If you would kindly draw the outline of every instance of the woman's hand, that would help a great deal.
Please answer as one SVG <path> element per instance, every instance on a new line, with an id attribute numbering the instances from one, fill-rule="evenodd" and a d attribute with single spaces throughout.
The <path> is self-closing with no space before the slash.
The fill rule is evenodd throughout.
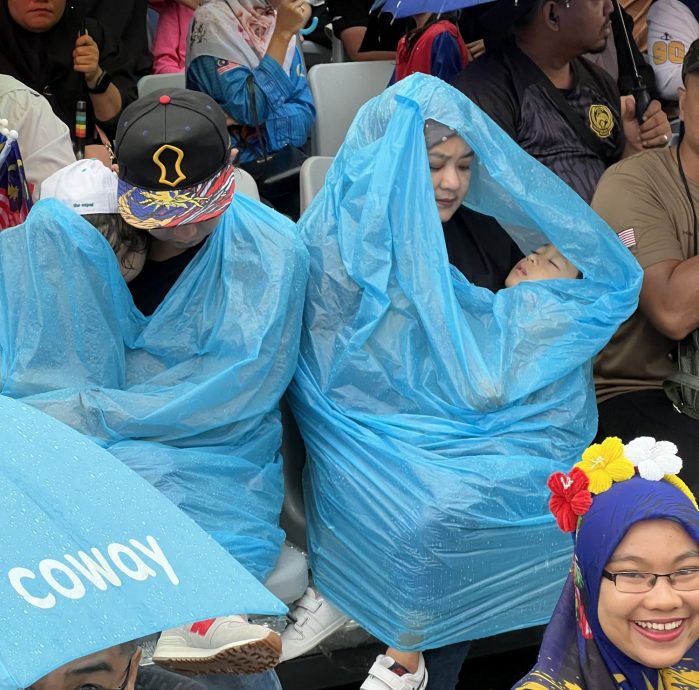
<path id="1" fill-rule="evenodd" d="M 73 53 L 73 67 L 74 71 L 84 74 L 88 88 L 94 88 L 102 72 L 99 63 L 99 49 L 96 43 L 87 33 L 78 37 L 76 41 Z"/>
<path id="2" fill-rule="evenodd" d="M 304 27 L 308 20 L 310 15 L 310 9 L 304 0 L 283 0 L 277 5 L 276 12 L 276 20 L 274 33 L 283 36 L 288 42 L 300 29 Z"/>
<path id="3" fill-rule="evenodd" d="M 196 10 L 200 3 L 200 0 L 176 0 L 177 3 L 194 10 Z"/>

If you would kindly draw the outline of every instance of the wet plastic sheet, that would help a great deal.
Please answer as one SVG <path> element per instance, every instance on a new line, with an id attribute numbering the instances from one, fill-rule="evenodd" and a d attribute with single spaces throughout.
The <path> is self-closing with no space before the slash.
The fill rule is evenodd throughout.
<path id="1" fill-rule="evenodd" d="M 414 74 L 369 103 L 359 113 L 321 191 L 298 224 L 312 258 L 298 366 L 291 389 L 293 409 L 309 451 L 305 483 L 311 565 L 320 590 L 383 641 L 404 649 L 425 649 L 545 622 L 555 603 L 570 561 L 570 538 L 558 532 L 547 509 L 546 479 L 553 470 L 568 469 L 595 434 L 597 424 L 590 361 L 636 307 L 641 278 L 639 266 L 605 223 L 565 184 L 524 152 L 469 100 L 436 78 Z M 499 219 L 526 252 L 550 240 L 583 271 L 585 279 L 530 282 L 495 294 L 471 284 L 449 264 L 430 179 L 422 126 L 428 116 L 456 128 L 476 152 L 467 204 Z"/>
<path id="2" fill-rule="evenodd" d="M 278 525 L 283 493 L 280 453 L 281 430 L 278 402 L 294 372 L 309 259 L 292 223 L 270 209 L 239 195 L 156 312 L 147 319 L 135 308 L 110 246 L 91 225 L 54 200 L 37 203 L 24 224 L 0 234 L 0 340 L 2 393 L 35 406 L 96 440 L 162 491 L 259 579 L 264 579 L 274 566 L 284 534 Z M 134 505 L 133 510 L 147 512 L 148 506 Z"/>

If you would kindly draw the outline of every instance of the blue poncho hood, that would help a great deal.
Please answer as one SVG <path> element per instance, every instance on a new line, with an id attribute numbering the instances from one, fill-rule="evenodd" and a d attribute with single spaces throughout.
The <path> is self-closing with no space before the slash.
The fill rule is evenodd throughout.
<path id="1" fill-rule="evenodd" d="M 300 231 L 311 255 L 299 364 L 291 389 L 292 406 L 308 448 L 306 491 L 309 543 L 315 580 L 322 592 L 382 640 L 404 649 L 433 647 L 544 622 L 550 615 L 570 558 L 570 543 L 558 533 L 547 510 L 546 478 L 552 471 L 568 467 L 596 433 L 596 412 L 590 362 L 635 308 L 641 281 L 641 269 L 605 223 L 566 185 L 528 155 L 463 95 L 436 78 L 413 74 L 364 106 L 357 116 L 318 196 L 300 220 Z M 428 117 L 456 129 L 476 153 L 466 205 L 499 220 L 525 252 L 551 241 L 582 271 L 585 279 L 530 282 L 494 293 L 473 285 L 449 264 L 431 182 L 423 131 Z"/>

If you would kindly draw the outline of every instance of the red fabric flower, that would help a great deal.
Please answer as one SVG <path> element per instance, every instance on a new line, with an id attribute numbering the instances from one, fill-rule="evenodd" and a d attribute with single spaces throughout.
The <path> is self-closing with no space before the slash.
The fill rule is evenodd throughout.
<path id="1" fill-rule="evenodd" d="M 585 514 L 589 509 L 592 503 L 592 496 L 589 490 L 589 480 L 585 472 L 578 467 L 574 467 L 568 475 L 558 471 L 549 477 L 547 484 L 552 493 L 549 503 L 549 507 L 555 518 L 560 529 L 565 532 L 572 532 L 576 529 L 578 517 Z"/>

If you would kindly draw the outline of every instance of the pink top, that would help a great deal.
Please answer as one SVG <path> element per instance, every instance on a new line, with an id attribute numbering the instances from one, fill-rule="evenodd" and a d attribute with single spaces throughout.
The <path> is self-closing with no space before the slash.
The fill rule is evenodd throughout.
<path id="1" fill-rule="evenodd" d="M 149 0 L 149 5 L 160 13 L 159 19 L 153 43 L 153 70 L 155 74 L 185 72 L 186 41 L 189 27 L 194 11 L 174 0 Z"/>

